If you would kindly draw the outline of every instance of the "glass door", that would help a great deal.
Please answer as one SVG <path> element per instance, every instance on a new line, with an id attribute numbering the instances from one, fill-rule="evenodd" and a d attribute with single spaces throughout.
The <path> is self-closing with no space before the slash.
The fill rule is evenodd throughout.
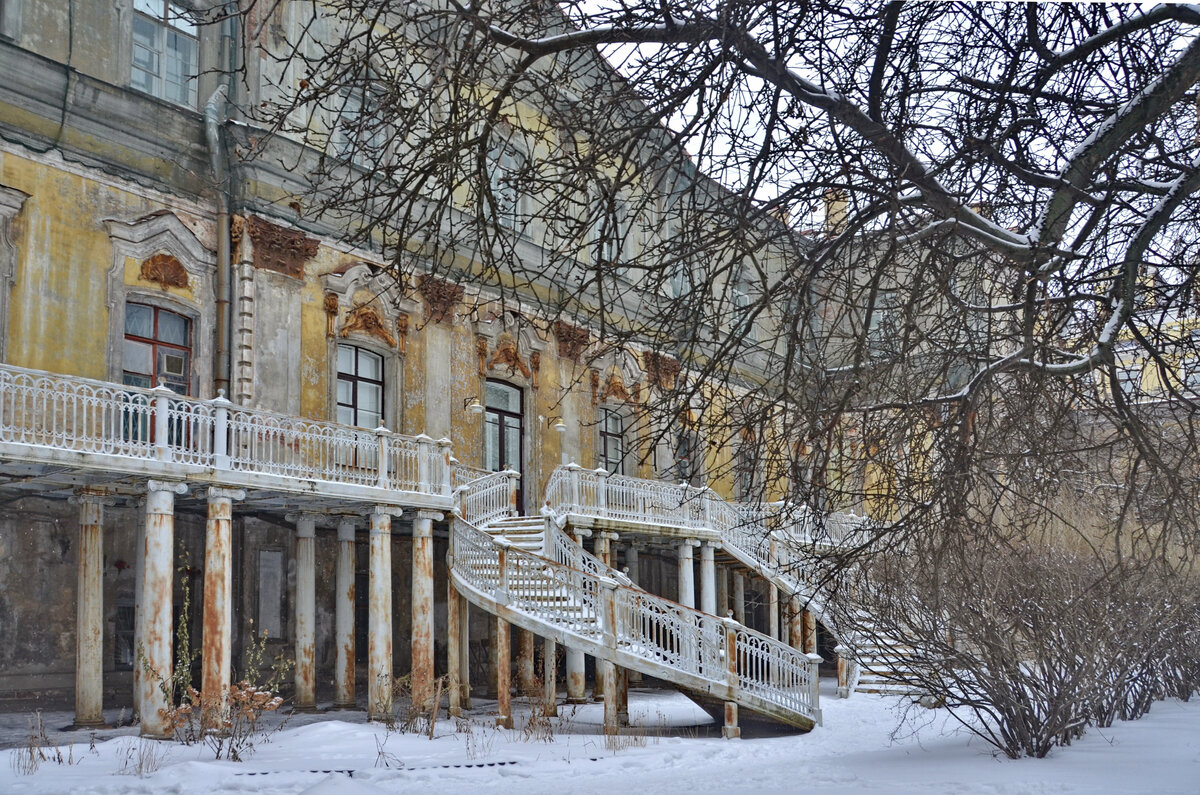
<path id="1" fill-rule="evenodd" d="M 485 467 L 492 471 L 512 470 L 523 473 L 523 396 L 520 389 L 504 382 L 488 381 L 486 387 L 485 456 Z M 522 477 L 517 494 L 517 511 L 523 513 L 523 500 L 524 482 Z"/>

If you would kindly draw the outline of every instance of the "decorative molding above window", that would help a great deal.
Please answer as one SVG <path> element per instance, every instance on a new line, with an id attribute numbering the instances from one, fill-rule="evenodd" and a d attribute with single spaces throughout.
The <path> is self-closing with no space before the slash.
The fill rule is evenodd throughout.
<path id="1" fill-rule="evenodd" d="M 189 319 L 193 325 L 193 352 L 190 378 L 191 393 L 205 399 L 211 398 L 215 315 L 215 254 L 201 243 L 190 229 L 172 211 L 160 210 L 131 222 L 109 219 L 104 221 L 112 246 L 112 262 L 106 278 L 106 300 L 109 312 L 108 333 L 108 379 L 120 383 L 125 369 L 123 361 L 127 302 L 139 303 L 175 312 Z M 136 277 L 148 284 L 126 283 L 128 260 L 140 264 Z"/>

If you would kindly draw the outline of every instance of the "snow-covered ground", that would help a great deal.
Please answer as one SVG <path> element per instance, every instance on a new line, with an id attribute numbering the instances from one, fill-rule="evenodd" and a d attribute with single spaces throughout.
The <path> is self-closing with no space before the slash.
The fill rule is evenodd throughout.
<path id="1" fill-rule="evenodd" d="M 91 748 L 90 733 L 53 731 L 71 720 L 68 712 L 43 715 L 51 740 L 74 745 L 61 749 L 68 763 L 43 762 L 34 774 L 21 774 L 11 762 L 0 767 L 0 792 L 75 793 L 299 793 L 456 792 L 484 793 L 659 792 L 988 793 L 1200 793 L 1200 703 L 1162 702 L 1146 718 L 1102 731 L 1093 729 L 1082 740 L 1044 760 L 1006 760 L 947 721 L 943 711 L 921 711 L 924 725 L 897 733 L 898 715 L 895 698 L 857 695 L 847 700 L 823 698 L 825 725 L 808 734 L 727 741 L 711 735 L 705 714 L 679 693 L 633 689 L 630 696 L 631 722 L 646 728 L 646 736 L 622 738 L 614 750 L 600 734 L 601 705 L 563 709 L 552 742 L 526 739 L 519 727 L 511 731 L 488 728 L 488 703 L 478 701 L 471 722 L 440 721 L 433 740 L 365 723 L 360 712 L 292 717 L 243 763 L 216 762 L 207 748 L 139 740 L 130 729 L 99 731 Z M 0 715 L 0 744 L 13 748 L 27 732 L 27 716 Z M 517 711 L 518 725 L 529 713 Z"/>

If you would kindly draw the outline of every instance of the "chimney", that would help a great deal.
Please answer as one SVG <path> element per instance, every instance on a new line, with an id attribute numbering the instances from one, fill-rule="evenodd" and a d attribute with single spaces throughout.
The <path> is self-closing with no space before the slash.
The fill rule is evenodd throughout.
<path id="1" fill-rule="evenodd" d="M 824 195 L 825 218 L 824 229 L 827 234 L 834 235 L 842 233 L 846 228 L 846 221 L 848 213 L 848 202 L 844 193 L 837 189 L 828 189 Z"/>

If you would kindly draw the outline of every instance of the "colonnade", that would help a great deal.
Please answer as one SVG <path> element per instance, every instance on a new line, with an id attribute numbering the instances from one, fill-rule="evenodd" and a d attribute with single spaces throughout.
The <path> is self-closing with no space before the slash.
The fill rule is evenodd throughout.
<path id="1" fill-rule="evenodd" d="M 355 535 L 364 515 L 367 520 L 369 548 L 367 715 L 375 719 L 391 707 L 393 666 L 391 520 L 403 513 L 399 506 L 373 505 L 357 516 L 300 512 L 287 517 L 295 526 L 295 709 L 315 710 L 316 527 L 320 521 L 336 521 L 334 702 L 336 707 L 355 707 Z M 159 681 L 172 678 L 172 622 L 174 585 L 175 497 L 190 490 L 186 483 L 151 480 L 146 482 L 143 525 L 139 532 L 134 638 L 134 710 L 141 717 L 141 734 L 159 737 L 167 735 L 167 697 Z M 201 720 L 208 726 L 218 726 L 227 714 L 232 654 L 232 522 L 234 502 L 246 499 L 244 490 L 210 486 L 196 493 L 207 501 L 202 608 L 201 683 Z M 79 549 L 77 615 L 76 726 L 103 725 L 103 509 L 114 500 L 102 490 L 81 489 L 71 501 L 79 506 Z M 434 688 L 434 596 L 432 524 L 444 517 L 439 511 L 413 511 L 412 604 L 412 691 L 415 704 L 429 699 Z M 455 593 L 450 603 L 458 616 L 451 670 L 458 680 L 451 696 L 462 706 L 467 691 L 465 601 Z"/>

